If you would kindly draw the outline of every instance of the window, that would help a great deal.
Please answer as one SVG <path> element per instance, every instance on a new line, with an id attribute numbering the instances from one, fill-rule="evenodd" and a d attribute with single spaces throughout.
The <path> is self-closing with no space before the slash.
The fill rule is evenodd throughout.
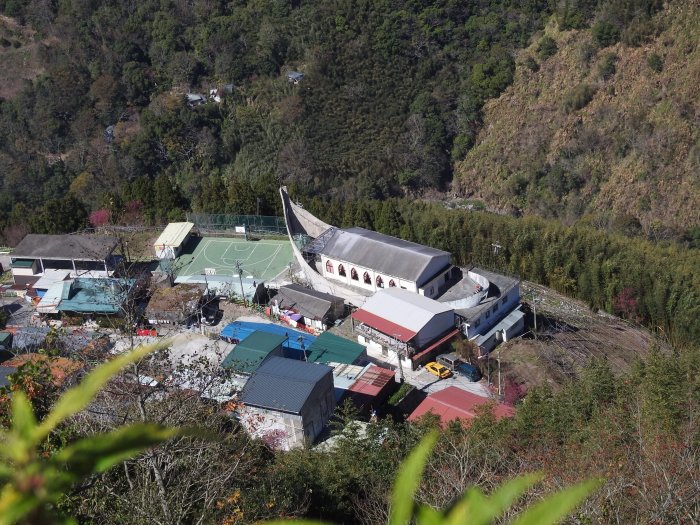
<path id="1" fill-rule="evenodd" d="M 377 275 L 376 280 L 376 286 L 379 288 L 384 288 L 383 280 L 381 276 Z"/>
<path id="2" fill-rule="evenodd" d="M 499 309 L 498 304 L 495 304 L 493 307 L 492 311 L 495 313 L 498 309 L 498 307 Z"/>
<path id="3" fill-rule="evenodd" d="M 432 296 L 434 292 L 434 287 L 431 286 L 429 290 L 429 296 L 433 297 Z"/>
<path id="4" fill-rule="evenodd" d="M 338 274 L 343 277 L 346 276 L 346 273 L 343 265 L 341 263 L 338 268 Z"/>
<path id="5" fill-rule="evenodd" d="M 368 272 L 364 272 L 363 276 L 363 280 L 365 284 L 372 284 L 371 279 L 371 278 Z"/>
<path id="6" fill-rule="evenodd" d="M 359 280 L 358 274 L 355 268 L 352 268 L 351 271 L 351 275 L 350 275 L 352 280 Z"/>
<path id="7" fill-rule="evenodd" d="M 393 279 L 389 281 L 389 287 L 396 287 L 396 285 Z"/>
<path id="8" fill-rule="evenodd" d="M 487 310 L 485 316 L 488 319 L 490 316 L 490 311 Z"/>
<path id="9" fill-rule="evenodd" d="M 474 324 L 475 329 L 477 327 L 479 327 L 480 323 L 480 319 L 478 320 L 476 320 Z"/>
<path id="10" fill-rule="evenodd" d="M 332 274 L 334 273 L 334 270 L 332 262 L 329 259 L 326 263 L 326 272 Z M 342 265 L 341 266 L 342 268 Z"/>
<path id="11" fill-rule="evenodd" d="M 502 304 L 506 304 L 508 298 L 507 293 L 502 299 L 502 301 L 501 299 Z"/>

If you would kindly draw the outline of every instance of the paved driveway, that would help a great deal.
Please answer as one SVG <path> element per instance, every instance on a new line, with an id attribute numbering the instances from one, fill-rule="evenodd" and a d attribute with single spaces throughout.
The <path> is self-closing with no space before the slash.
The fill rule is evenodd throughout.
<path id="1" fill-rule="evenodd" d="M 455 386 L 462 389 L 484 397 L 490 397 L 489 391 L 486 387 L 484 380 L 477 382 L 473 382 L 460 374 L 454 374 L 451 378 L 440 379 L 423 368 L 413 371 L 404 371 L 406 381 L 427 393 L 437 392 L 450 386 Z"/>

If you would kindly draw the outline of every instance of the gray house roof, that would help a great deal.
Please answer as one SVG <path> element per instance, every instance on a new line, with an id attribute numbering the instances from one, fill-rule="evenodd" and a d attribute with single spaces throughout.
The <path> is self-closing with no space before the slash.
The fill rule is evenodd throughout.
<path id="1" fill-rule="evenodd" d="M 334 303 L 341 302 L 345 302 L 342 298 L 329 294 L 321 292 L 295 284 L 292 284 L 280 287 L 278 294 L 274 297 L 273 301 L 277 299 L 277 304 L 282 308 L 292 309 L 306 318 L 322 320 L 328 313 Z"/>
<path id="2" fill-rule="evenodd" d="M 244 405 L 295 414 L 299 414 L 304 406 L 316 385 L 325 377 L 332 374 L 332 368 L 325 365 L 300 361 L 273 356 L 269 358 L 253 373 L 240 394 L 240 400 Z"/>
<path id="3" fill-rule="evenodd" d="M 103 235 L 56 235 L 28 234 L 13 251 L 12 257 L 15 258 L 69 259 L 93 261 L 103 261 L 109 257 L 117 246 L 119 242 L 117 238 Z"/>
<path id="4" fill-rule="evenodd" d="M 320 253 L 330 258 L 355 264 L 389 275 L 416 282 L 421 285 L 421 279 L 426 269 L 437 259 L 445 259 L 440 268 L 436 268 L 435 273 L 449 264 L 451 256 L 449 252 L 440 250 L 362 228 L 354 227 L 349 229 L 337 230 L 324 246 Z M 351 270 L 346 268 L 347 273 Z"/>

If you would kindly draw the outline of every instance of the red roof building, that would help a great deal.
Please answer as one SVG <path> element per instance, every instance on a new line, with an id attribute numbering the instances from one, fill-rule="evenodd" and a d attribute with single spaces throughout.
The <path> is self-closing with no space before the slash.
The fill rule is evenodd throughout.
<path id="1" fill-rule="evenodd" d="M 366 370 L 350 387 L 347 392 L 349 396 L 359 409 L 366 409 L 375 408 L 381 405 L 385 401 L 395 388 L 395 372 L 391 370 L 374 365 Z"/>
<path id="2" fill-rule="evenodd" d="M 500 403 L 494 404 L 492 400 L 477 395 L 454 386 L 450 386 L 440 391 L 430 394 L 411 414 L 407 420 L 414 421 L 429 412 L 439 416 L 443 426 L 456 419 L 468 421 L 476 417 L 478 411 L 477 407 L 493 403 L 492 412 L 496 418 L 511 417 L 516 413 L 514 408 Z"/>

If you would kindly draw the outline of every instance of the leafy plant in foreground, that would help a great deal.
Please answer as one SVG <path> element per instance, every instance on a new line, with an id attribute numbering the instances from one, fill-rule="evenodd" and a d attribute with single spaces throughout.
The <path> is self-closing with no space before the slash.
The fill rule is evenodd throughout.
<path id="1" fill-rule="evenodd" d="M 106 434 L 97 435 L 80 440 L 47 457 L 40 453 L 42 443 L 65 420 L 85 408 L 109 379 L 130 363 L 136 362 L 163 344 L 141 346 L 132 352 L 120 356 L 96 368 L 77 386 L 65 392 L 42 421 L 37 420 L 27 396 L 21 391 L 13 391 L 11 408 L 12 424 L 11 430 L 0 432 L 0 525 L 7 525 L 20 522 L 31 523 L 51 523 L 62 522 L 51 505 L 76 484 L 92 474 L 105 471 L 114 465 L 170 438 L 184 434 L 184 430 L 167 428 L 158 425 L 142 423 L 125 426 Z M 75 523 L 70 519 L 64 519 L 62 523 Z"/>

